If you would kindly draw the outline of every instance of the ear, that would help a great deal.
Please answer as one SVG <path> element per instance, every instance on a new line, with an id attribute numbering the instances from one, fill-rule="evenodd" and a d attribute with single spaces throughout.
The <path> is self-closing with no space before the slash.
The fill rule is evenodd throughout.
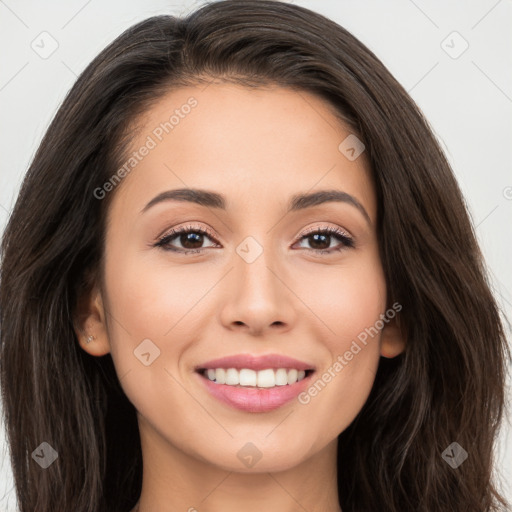
<path id="1" fill-rule="evenodd" d="M 106 321 L 106 316 L 101 291 L 98 286 L 94 286 L 87 292 L 85 292 L 78 302 L 75 313 L 74 322 L 74 329 L 82 349 L 94 356 L 102 356 L 110 352 L 110 346 Z"/>
<path id="2" fill-rule="evenodd" d="M 380 348 L 380 353 L 382 357 L 389 358 L 393 358 L 404 352 L 406 345 L 406 336 L 404 331 L 400 326 L 400 321 L 397 313 L 397 315 L 393 318 L 388 320 L 388 321 L 384 326 L 381 333 Z"/>

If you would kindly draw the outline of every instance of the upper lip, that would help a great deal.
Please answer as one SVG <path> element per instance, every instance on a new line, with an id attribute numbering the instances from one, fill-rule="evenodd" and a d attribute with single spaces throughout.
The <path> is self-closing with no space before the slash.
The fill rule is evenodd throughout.
<path id="1" fill-rule="evenodd" d="M 271 368 L 279 369 L 279 368 L 303 370 L 314 370 L 314 365 L 280 354 L 269 354 L 258 356 L 254 356 L 250 354 L 238 354 L 208 361 L 195 367 L 196 371 L 208 369 L 227 368 L 243 369 L 244 368 L 251 369 L 256 371 Z"/>

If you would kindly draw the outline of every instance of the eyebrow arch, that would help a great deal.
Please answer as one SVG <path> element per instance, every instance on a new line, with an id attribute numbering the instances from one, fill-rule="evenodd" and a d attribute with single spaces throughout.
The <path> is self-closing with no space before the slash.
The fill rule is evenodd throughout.
<path id="1" fill-rule="evenodd" d="M 226 210 L 227 206 L 227 202 L 224 196 L 218 193 L 206 190 L 190 188 L 184 188 L 165 191 L 155 197 L 141 210 L 141 214 L 145 212 L 153 206 L 161 202 L 168 201 L 192 202 L 205 207 Z M 366 210 L 360 202 L 353 196 L 345 192 L 338 190 L 322 190 L 312 193 L 303 193 L 292 196 L 286 213 L 293 212 L 302 210 L 328 202 L 343 202 L 351 205 L 358 209 L 370 226 L 373 224 Z"/>

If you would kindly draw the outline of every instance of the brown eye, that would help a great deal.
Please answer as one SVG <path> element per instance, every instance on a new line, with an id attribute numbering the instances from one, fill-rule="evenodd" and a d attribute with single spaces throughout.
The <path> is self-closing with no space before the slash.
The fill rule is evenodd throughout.
<path id="1" fill-rule="evenodd" d="M 162 237 L 160 239 L 155 245 L 166 250 L 184 253 L 194 252 L 195 253 L 200 252 L 204 249 L 203 245 L 206 239 L 214 238 L 210 233 L 200 228 L 194 227 L 185 227 L 172 230 Z M 181 247 L 175 247 L 176 244 L 181 244 Z M 218 246 L 215 242 L 212 246 Z"/>
<path id="2" fill-rule="evenodd" d="M 300 241 L 304 240 L 308 242 L 310 246 L 309 250 L 322 253 L 327 253 L 339 251 L 345 248 L 354 248 L 354 240 L 345 232 L 337 228 L 330 227 L 325 229 L 320 229 L 308 233 L 301 237 Z M 331 247 L 331 243 L 334 239 L 338 239 L 341 243 L 338 247 Z"/>

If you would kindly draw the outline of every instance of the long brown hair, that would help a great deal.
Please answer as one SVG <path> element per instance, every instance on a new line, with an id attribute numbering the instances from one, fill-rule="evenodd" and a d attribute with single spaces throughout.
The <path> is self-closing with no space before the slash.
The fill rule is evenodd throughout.
<path id="1" fill-rule="evenodd" d="M 350 33 L 332 21 L 303 7 L 269 0 L 226 0 L 207 5 L 183 19 L 170 16 L 154 16 L 128 29 L 96 57 L 77 80 L 51 123 L 29 168 L 3 237 L 0 282 L 0 373 L 4 413 L 17 498 L 21 512 L 125 512 L 135 505 L 141 489 L 142 469 L 141 451 L 135 410 L 120 387 L 110 355 L 94 358 L 79 347 L 74 328 L 74 312 L 78 297 L 101 273 L 106 213 L 115 190 L 99 201 L 94 191 L 102 187 L 123 163 L 133 123 L 155 100 L 174 88 L 219 79 L 254 87 L 271 83 L 315 94 L 333 106 L 343 121 L 365 144 L 378 197 L 378 238 L 390 301 L 404 305 L 399 318 L 408 338 L 405 353 L 393 359 L 382 359 L 371 394 L 353 423 L 339 437 L 338 470 L 339 500 L 344 512 L 495 511 L 507 505 L 494 483 L 493 448 L 504 410 L 505 358 L 510 357 L 503 330 L 500 312 L 490 290 L 483 261 L 461 193 L 448 163 L 419 109 L 378 58 Z M 31 454 L 45 441 L 59 452 L 57 461 L 43 471 Z M 461 465 L 453 469 L 442 454 L 455 441 L 469 454 Z"/>

